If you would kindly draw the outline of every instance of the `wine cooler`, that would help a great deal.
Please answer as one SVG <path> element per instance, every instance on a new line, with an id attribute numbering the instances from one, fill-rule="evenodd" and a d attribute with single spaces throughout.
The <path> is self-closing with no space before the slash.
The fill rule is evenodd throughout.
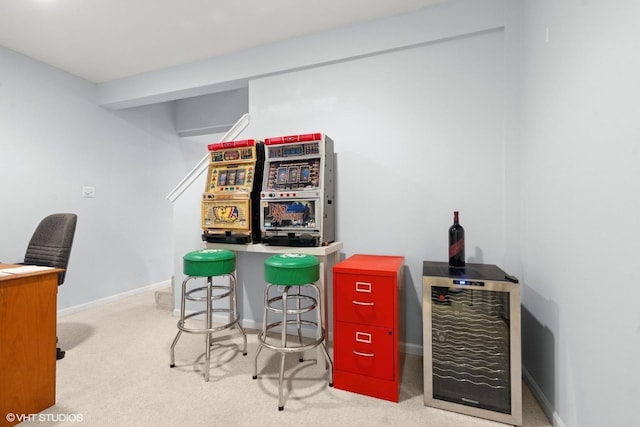
<path id="1" fill-rule="evenodd" d="M 430 406 L 515 425 L 522 425 L 521 335 L 520 290 L 517 279 L 507 274 L 495 265 L 467 263 L 465 267 L 451 267 L 445 262 L 432 262 L 424 261 L 423 267 L 424 404 Z"/>

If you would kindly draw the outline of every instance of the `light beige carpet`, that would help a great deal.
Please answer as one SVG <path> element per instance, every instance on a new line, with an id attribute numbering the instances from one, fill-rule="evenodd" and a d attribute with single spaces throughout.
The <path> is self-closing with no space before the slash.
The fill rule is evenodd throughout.
<path id="1" fill-rule="evenodd" d="M 201 371 L 204 352 L 204 337 L 184 333 L 176 349 L 176 368 L 169 368 L 169 349 L 176 332 L 176 319 L 170 312 L 156 308 L 153 292 L 146 292 L 119 301 L 64 317 L 58 320 L 59 345 L 68 352 L 65 358 L 57 362 L 57 404 L 20 425 L 29 426 L 306 426 L 464 426 L 475 427 L 504 426 L 496 422 L 423 406 L 422 357 L 407 354 L 402 379 L 400 402 L 394 403 L 328 387 L 328 372 L 315 362 L 316 351 L 306 353 L 306 360 L 300 364 L 295 355 L 288 356 L 284 411 L 277 410 L 279 355 L 265 348 L 260 354 L 257 380 L 252 380 L 252 365 L 256 347 L 256 331 L 248 331 L 249 355 L 244 357 L 239 350 L 242 341 L 236 331 L 227 339 L 216 343 L 212 351 L 210 382 L 205 382 Z M 524 387 L 523 403 L 524 427 L 544 427 L 551 425 L 528 389 Z"/>

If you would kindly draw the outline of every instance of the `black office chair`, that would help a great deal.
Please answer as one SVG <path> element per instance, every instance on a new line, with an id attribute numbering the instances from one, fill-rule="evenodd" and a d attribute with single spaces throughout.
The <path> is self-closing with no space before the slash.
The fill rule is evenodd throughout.
<path id="1" fill-rule="evenodd" d="M 59 274 L 58 285 L 63 284 L 70 255 L 76 227 L 77 219 L 77 215 L 70 213 L 56 213 L 45 217 L 40 223 L 36 229 L 28 245 L 25 256 L 24 264 L 32 265 L 45 266 L 66 269 Z M 66 353 L 57 347 L 57 360 L 62 359 Z"/>

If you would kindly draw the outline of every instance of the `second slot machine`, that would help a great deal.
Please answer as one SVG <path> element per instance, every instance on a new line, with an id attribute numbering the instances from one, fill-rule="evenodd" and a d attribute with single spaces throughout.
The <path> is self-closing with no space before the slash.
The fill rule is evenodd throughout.
<path id="1" fill-rule="evenodd" d="M 329 244 L 335 240 L 334 199 L 334 155 L 332 139 L 320 133 L 314 133 L 270 138 L 265 138 L 265 159 L 263 185 L 261 196 L 260 225 L 262 232 L 262 242 L 269 245 L 286 246 L 320 246 Z"/>

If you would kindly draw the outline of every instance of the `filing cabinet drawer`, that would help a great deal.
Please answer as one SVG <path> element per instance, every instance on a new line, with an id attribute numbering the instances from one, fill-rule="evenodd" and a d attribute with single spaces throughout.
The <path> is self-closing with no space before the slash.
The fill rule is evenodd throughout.
<path id="1" fill-rule="evenodd" d="M 360 322 L 372 325 L 392 327 L 395 321 L 394 302 L 397 290 L 392 277 L 386 276 L 361 275 L 355 274 L 341 274 L 334 286 L 334 292 L 336 293 L 334 313 L 337 321 Z"/>
<path id="2" fill-rule="evenodd" d="M 340 347 L 334 354 L 335 369 L 390 380 L 394 380 L 394 359 L 395 359 L 393 342 L 395 338 L 392 329 L 351 323 L 338 322 L 335 333 L 335 340 L 340 342 Z"/>

